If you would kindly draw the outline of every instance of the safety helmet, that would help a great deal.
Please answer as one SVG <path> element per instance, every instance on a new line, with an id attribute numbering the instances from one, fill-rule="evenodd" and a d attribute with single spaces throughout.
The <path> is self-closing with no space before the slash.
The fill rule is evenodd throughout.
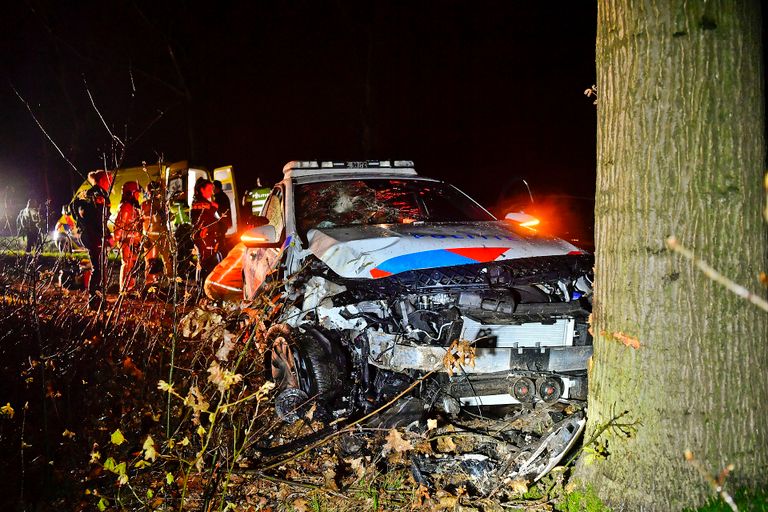
<path id="1" fill-rule="evenodd" d="M 138 183 L 134 181 L 127 181 L 129 182 L 125 182 L 122 186 L 122 193 L 125 194 L 133 193 L 141 190 Z"/>

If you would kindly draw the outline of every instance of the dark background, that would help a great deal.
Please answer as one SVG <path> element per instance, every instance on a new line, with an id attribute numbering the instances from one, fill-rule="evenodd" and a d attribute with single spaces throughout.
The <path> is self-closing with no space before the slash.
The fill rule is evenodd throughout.
<path id="1" fill-rule="evenodd" d="M 583 92 L 595 82 L 594 58 L 596 7 L 594 2 L 527 3 L 506 1 L 365 2 L 347 1 L 240 2 L 228 4 L 167 1 L 156 3 L 135 1 L 69 2 L 29 0 L 8 4 L 0 22 L 1 65 L 0 98 L 0 175 L 19 197 L 29 194 L 63 203 L 89 170 L 154 162 L 184 160 L 210 169 L 232 163 L 241 190 L 254 186 L 257 176 L 268 186 L 280 179 L 283 164 L 293 159 L 412 159 L 421 174 L 450 180 L 487 206 L 493 206 L 510 180 L 519 175 L 528 178 L 535 192 L 593 195 L 595 160 L 595 107 Z M 42 132 L 14 89 L 21 95 L 50 136 L 78 171 L 68 164 Z M 91 102 L 91 96 L 110 131 L 128 143 L 124 155 L 112 139 Z"/>

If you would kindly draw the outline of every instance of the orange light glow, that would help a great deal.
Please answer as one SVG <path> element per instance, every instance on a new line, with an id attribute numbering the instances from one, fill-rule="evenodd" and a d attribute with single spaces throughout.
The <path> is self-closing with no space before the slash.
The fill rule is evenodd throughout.
<path id="1" fill-rule="evenodd" d="M 540 224 L 540 220 L 536 218 L 535 218 L 528 221 L 521 223 L 520 222 L 520 226 L 529 228 L 533 228 L 532 227 Z"/>
<path id="2" fill-rule="evenodd" d="M 240 238 L 241 242 L 246 243 L 256 243 L 267 242 L 267 239 L 263 237 L 257 237 L 246 234 L 242 234 Z"/>

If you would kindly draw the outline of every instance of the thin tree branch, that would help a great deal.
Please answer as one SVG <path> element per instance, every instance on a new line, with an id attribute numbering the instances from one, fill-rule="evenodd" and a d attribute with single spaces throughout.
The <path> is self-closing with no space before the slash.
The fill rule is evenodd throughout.
<path id="1" fill-rule="evenodd" d="M 38 119 L 27 101 L 22 96 L 11 82 L 9 85 L 20 100 L 25 106 L 41 131 L 62 157 L 72 168 L 76 172 L 84 179 L 86 178 L 69 159 L 65 155 L 63 152 L 48 133 Z"/>
<path id="2" fill-rule="evenodd" d="M 118 136 L 114 135 L 105 120 L 98 108 L 88 86 L 87 80 L 83 76 L 83 80 L 87 94 L 95 111 L 99 117 L 110 136 L 113 140 L 118 142 L 121 146 L 121 147 L 125 148 L 125 144 Z"/>
<path id="3" fill-rule="evenodd" d="M 680 244 L 673 235 L 666 240 L 667 247 L 671 250 L 680 254 L 691 261 L 695 265 L 708 277 L 738 296 L 750 302 L 768 313 L 768 301 L 750 291 L 744 287 L 734 282 L 720 273 L 705 262 L 699 259 L 689 250 Z"/>

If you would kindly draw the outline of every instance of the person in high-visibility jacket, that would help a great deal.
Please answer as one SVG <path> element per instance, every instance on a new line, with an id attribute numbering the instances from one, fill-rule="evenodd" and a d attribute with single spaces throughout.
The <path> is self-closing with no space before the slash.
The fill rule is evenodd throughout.
<path id="1" fill-rule="evenodd" d="M 204 284 L 204 291 L 207 297 L 213 300 L 223 300 L 236 302 L 243 298 L 243 279 L 242 274 L 243 264 L 243 260 L 246 250 L 246 246 L 241 242 L 236 245 L 227 255 L 211 272 L 206 278 Z"/>
<path id="2" fill-rule="evenodd" d="M 170 275 L 172 271 L 170 253 L 170 233 L 168 223 L 168 213 L 167 206 L 164 200 L 161 186 L 158 181 L 152 181 L 147 185 L 148 198 L 142 204 L 141 208 L 144 236 L 144 245 L 143 249 L 145 262 L 145 287 L 148 288 L 158 283 L 163 274 Z"/>
<path id="3" fill-rule="evenodd" d="M 133 272 L 138 259 L 142 236 L 141 217 L 139 199 L 141 191 L 138 183 L 134 181 L 128 181 L 122 185 L 122 196 L 119 209 L 115 223 L 115 240 L 119 243 L 122 262 L 120 270 L 119 281 L 121 292 L 131 292 L 135 287 L 136 280 Z"/>

